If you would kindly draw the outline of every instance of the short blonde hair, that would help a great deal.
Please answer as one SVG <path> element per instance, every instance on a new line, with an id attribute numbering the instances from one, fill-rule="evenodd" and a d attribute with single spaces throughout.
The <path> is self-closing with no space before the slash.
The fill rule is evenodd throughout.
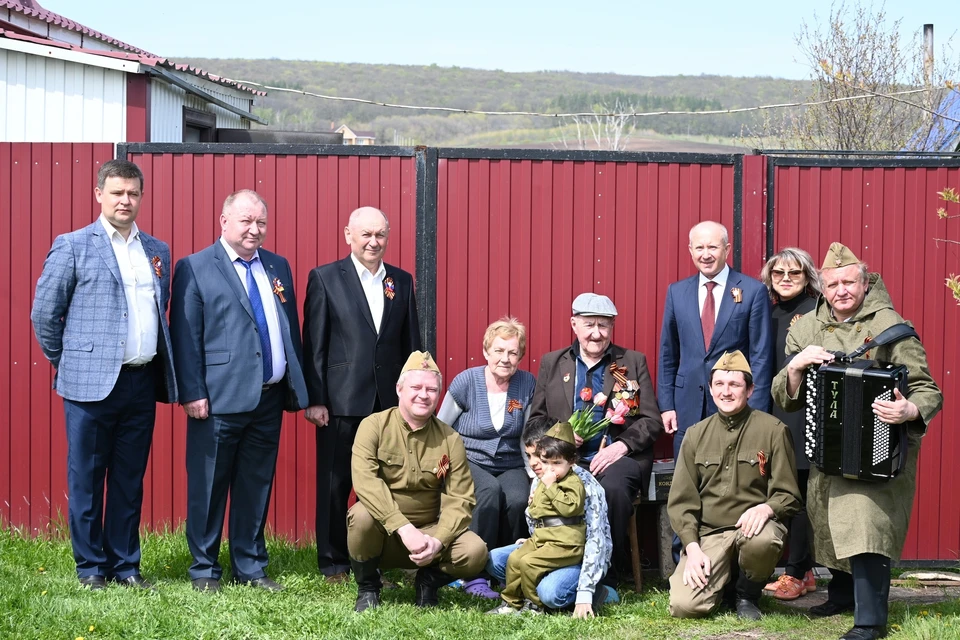
<path id="1" fill-rule="evenodd" d="M 772 284 L 772 271 L 778 262 L 798 265 L 802 270 L 807 281 L 806 291 L 809 296 L 815 299 L 820 297 L 822 291 L 820 276 L 809 253 L 802 249 L 794 247 L 787 247 L 770 257 L 761 271 L 760 278 L 767 289 L 771 300 L 775 303 L 779 302 L 779 297 Z"/>
<path id="2" fill-rule="evenodd" d="M 498 337 L 505 339 L 518 338 L 519 354 L 520 359 L 524 356 L 526 347 L 526 330 L 524 325 L 516 318 L 512 316 L 504 316 L 499 319 L 488 326 L 484 334 L 483 341 L 483 347 L 484 351 L 489 351 L 494 340 Z"/>

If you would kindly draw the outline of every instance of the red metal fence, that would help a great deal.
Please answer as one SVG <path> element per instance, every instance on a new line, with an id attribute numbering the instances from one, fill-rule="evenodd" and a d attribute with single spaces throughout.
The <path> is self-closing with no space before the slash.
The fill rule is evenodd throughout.
<path id="1" fill-rule="evenodd" d="M 447 379 L 480 361 L 482 332 L 490 321 L 508 312 L 521 318 L 529 328 L 528 351 L 521 366 L 536 373 L 542 353 L 570 344 L 569 305 L 578 292 L 592 290 L 612 296 L 620 311 L 614 340 L 647 354 L 654 373 L 665 289 L 670 282 L 695 272 L 686 250 L 686 231 L 699 220 L 720 220 L 731 230 L 735 246 L 734 265 L 755 276 L 769 250 L 795 243 L 820 256 L 831 240 L 845 241 L 882 273 L 901 312 L 916 324 L 929 350 L 934 374 L 949 399 L 945 412 L 932 424 L 923 452 L 917 504 L 905 559 L 956 559 L 960 543 L 960 493 L 941 470 L 960 456 L 960 439 L 941 426 L 955 422 L 956 360 L 959 310 L 948 302 L 941 278 L 960 267 L 954 245 L 934 245 L 931 237 L 959 238 L 957 221 L 936 223 L 935 191 L 960 182 L 959 167 L 792 167 L 787 159 L 761 157 L 384 148 L 282 147 L 275 145 L 130 145 L 119 150 L 145 169 L 146 189 L 139 225 L 171 245 L 175 260 L 209 245 L 218 236 L 217 215 L 225 195 L 239 188 L 255 188 L 270 204 L 270 232 L 266 246 L 291 260 L 301 305 L 309 268 L 345 256 L 342 231 L 351 210 L 361 205 L 379 206 L 390 216 L 392 232 L 388 261 L 416 274 L 422 325 Z M 55 235 L 87 224 L 98 215 L 92 191 L 97 166 L 114 155 L 109 145 L 0 144 L 0 232 L 6 240 L 0 259 L 10 277 L 0 280 L 0 403 L 7 411 L 0 418 L 0 520 L 41 532 L 66 508 L 62 402 L 49 388 L 52 372 L 34 341 L 28 315 L 43 259 Z M 272 531 L 299 540 L 311 538 L 314 516 L 315 429 L 299 415 L 285 418 L 270 520 Z M 185 515 L 184 416 L 178 407 L 160 408 L 145 494 L 144 524 L 177 526 Z M 657 452 L 669 456 L 670 441 L 662 439 Z"/>
<path id="2" fill-rule="evenodd" d="M 834 240 L 846 243 L 872 270 L 880 273 L 899 313 L 914 324 L 926 347 L 931 372 L 945 395 L 945 410 L 930 424 L 921 452 L 916 495 L 904 559 L 957 559 L 960 548 L 960 490 L 951 470 L 960 458 L 960 438 L 955 427 L 958 415 L 954 400 L 960 393 L 958 370 L 960 351 L 960 310 L 942 285 L 947 274 L 960 272 L 960 220 L 939 219 L 936 212 L 944 204 L 936 194 L 949 186 L 960 189 L 960 163 L 929 160 L 837 160 L 823 167 L 824 161 L 801 158 L 770 158 L 774 195 L 770 204 L 775 207 L 773 246 L 799 246 L 820 257 Z M 960 206 L 950 205 L 950 214 L 960 215 Z M 954 242 L 937 242 L 937 238 Z"/>

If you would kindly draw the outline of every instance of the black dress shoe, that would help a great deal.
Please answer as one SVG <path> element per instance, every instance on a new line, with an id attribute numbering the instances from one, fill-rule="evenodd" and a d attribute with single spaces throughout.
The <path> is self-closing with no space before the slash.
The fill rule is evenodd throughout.
<path id="1" fill-rule="evenodd" d="M 92 591 L 98 590 L 102 590 L 106 588 L 106 581 L 104 577 L 99 575 L 92 575 L 79 578 L 80 585 Z"/>
<path id="2" fill-rule="evenodd" d="M 360 613 L 368 609 L 372 609 L 380 606 L 380 594 L 376 591 L 360 591 L 356 599 L 354 611 Z"/>
<path id="3" fill-rule="evenodd" d="M 829 600 L 820 605 L 813 606 L 809 610 L 810 615 L 821 617 L 827 617 L 855 611 L 853 603 L 847 604 L 839 604 Z"/>
<path id="4" fill-rule="evenodd" d="M 736 611 L 738 618 L 756 621 L 761 619 L 762 615 L 760 610 L 755 602 L 744 598 L 739 598 L 736 603 Z"/>
<path id="5" fill-rule="evenodd" d="M 130 588 L 137 588 L 150 591 L 156 591 L 155 586 L 146 580 L 139 574 L 135 574 L 122 579 L 115 577 L 111 577 L 110 581 Z"/>
<path id="6" fill-rule="evenodd" d="M 855 626 L 842 636 L 839 640 L 874 640 L 886 637 L 887 631 L 886 626 Z"/>
<path id="7" fill-rule="evenodd" d="M 284 587 L 266 576 L 261 577 L 249 580 L 237 580 L 238 583 L 244 585 L 258 588 L 273 592 L 283 591 Z"/>
<path id="8" fill-rule="evenodd" d="M 220 583 L 218 579 L 212 578 L 198 578 L 192 580 L 192 585 L 195 590 L 203 592 L 218 592 L 220 589 Z"/>

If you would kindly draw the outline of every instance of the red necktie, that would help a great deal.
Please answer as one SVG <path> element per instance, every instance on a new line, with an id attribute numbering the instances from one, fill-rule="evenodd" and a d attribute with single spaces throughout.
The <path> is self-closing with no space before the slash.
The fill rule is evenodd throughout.
<path id="1" fill-rule="evenodd" d="M 710 344 L 715 326 L 715 302 L 712 292 L 717 283 L 709 280 L 705 285 L 707 293 L 703 306 L 701 314 L 701 321 L 704 338 L 705 351 L 709 351 Z"/>

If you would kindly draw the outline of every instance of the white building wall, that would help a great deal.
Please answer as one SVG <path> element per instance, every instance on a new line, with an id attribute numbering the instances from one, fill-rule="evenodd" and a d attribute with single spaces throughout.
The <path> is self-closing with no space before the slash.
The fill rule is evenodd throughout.
<path id="1" fill-rule="evenodd" d="M 126 126 L 126 81 L 124 72 L 85 65 L 7 50 L 0 50 L 0 141 L 19 142 L 121 142 L 125 140 Z"/>
<path id="2" fill-rule="evenodd" d="M 152 78 L 150 88 L 150 142 L 183 142 L 182 124 L 184 99 L 185 91 L 175 85 L 171 85 L 156 78 Z"/>

